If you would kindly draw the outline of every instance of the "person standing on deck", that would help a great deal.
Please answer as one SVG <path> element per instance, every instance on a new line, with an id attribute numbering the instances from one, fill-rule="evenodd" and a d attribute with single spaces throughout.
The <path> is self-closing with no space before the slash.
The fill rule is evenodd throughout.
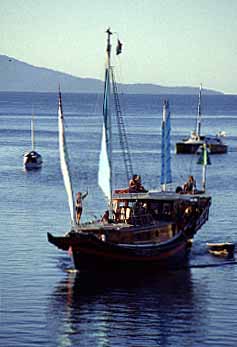
<path id="1" fill-rule="evenodd" d="M 88 191 L 84 193 L 78 192 L 76 195 L 76 201 L 75 205 L 76 211 L 76 223 L 79 224 L 80 222 L 80 220 L 83 208 L 82 203 L 82 202 L 86 197 L 88 195 Z"/>

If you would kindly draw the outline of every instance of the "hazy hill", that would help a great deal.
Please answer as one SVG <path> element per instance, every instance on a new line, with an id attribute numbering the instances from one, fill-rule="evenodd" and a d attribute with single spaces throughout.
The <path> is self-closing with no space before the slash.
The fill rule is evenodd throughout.
<path id="1" fill-rule="evenodd" d="M 57 89 L 60 82 L 64 93 L 66 92 L 85 93 L 103 93 L 103 81 L 98 79 L 77 77 L 64 73 L 45 68 L 34 66 L 5 55 L 0 55 L 0 91 L 43 92 L 55 92 Z M 199 88 L 187 87 L 166 87 L 153 84 L 125 84 L 121 86 L 124 93 L 135 94 L 197 94 Z M 205 93 L 212 94 L 223 94 L 219 92 L 205 89 Z"/>

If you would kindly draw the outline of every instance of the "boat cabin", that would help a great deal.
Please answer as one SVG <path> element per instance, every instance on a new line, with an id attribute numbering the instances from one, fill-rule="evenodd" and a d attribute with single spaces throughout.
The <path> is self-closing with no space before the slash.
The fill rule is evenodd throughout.
<path id="1" fill-rule="evenodd" d="M 193 216 L 198 213 L 199 213 L 202 208 L 202 199 L 201 195 L 192 195 L 190 194 L 184 195 L 167 192 L 146 192 L 148 193 L 128 194 L 120 194 L 114 195 L 113 200 L 114 221 L 118 223 L 123 223 L 135 225 L 143 225 L 152 224 L 163 221 L 169 222 L 170 221 L 177 222 L 188 216 Z M 203 208 L 206 204 L 206 198 L 203 206 Z"/>
<path id="2" fill-rule="evenodd" d="M 203 195 L 194 195 L 188 194 L 184 195 L 168 192 L 147 192 L 145 193 L 122 193 L 113 195 L 113 218 L 104 224 L 103 228 L 99 227 L 98 232 L 102 239 L 115 243 L 135 243 L 164 242 L 169 240 L 179 233 L 179 232 L 192 226 L 194 233 L 196 232 L 196 228 L 205 223 L 208 217 L 207 207 L 209 204 L 209 198 Z M 85 231 L 89 232 L 87 227 Z"/>

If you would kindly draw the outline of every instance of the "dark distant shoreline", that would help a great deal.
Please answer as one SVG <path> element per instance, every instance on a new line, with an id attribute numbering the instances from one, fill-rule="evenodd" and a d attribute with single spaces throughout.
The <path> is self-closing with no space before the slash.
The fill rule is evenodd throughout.
<path id="1" fill-rule="evenodd" d="M 82 78 L 50 69 L 34 66 L 11 57 L 4 55 L 0 55 L 0 73 L 1 77 L 0 82 L 0 91 L 5 92 L 41 92 L 45 93 L 57 91 L 58 85 L 60 84 L 64 93 L 103 93 L 104 86 L 104 82 L 98 79 L 88 78 Z M 144 83 L 136 83 L 132 84 L 118 84 L 118 88 L 125 94 L 163 95 L 198 95 L 199 86 L 195 87 L 183 86 L 170 87 Z M 224 95 L 224 93 L 209 89 L 203 89 L 203 94 L 214 95 Z"/>
<path id="2" fill-rule="evenodd" d="M 119 94 L 130 96 L 157 96 L 161 97 L 178 96 L 182 97 L 183 96 L 194 96 L 194 97 L 198 94 L 190 93 L 161 93 L 133 93 L 131 92 L 127 93 L 123 91 Z M 0 94 L 47 94 L 58 95 L 58 91 L 56 87 L 54 91 L 28 91 L 10 90 L 8 91 L 4 90 L 0 90 Z M 103 96 L 103 92 L 88 92 L 64 91 L 63 89 L 63 94 L 66 95 L 83 95 L 81 94 L 90 95 L 99 95 Z M 212 93 L 206 93 L 205 95 L 210 97 L 213 96 L 213 97 L 220 96 L 236 96 L 236 94 L 213 93 Z"/>

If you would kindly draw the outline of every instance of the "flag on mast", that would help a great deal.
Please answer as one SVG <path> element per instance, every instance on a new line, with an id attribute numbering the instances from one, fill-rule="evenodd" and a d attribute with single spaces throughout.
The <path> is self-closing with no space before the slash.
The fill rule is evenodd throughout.
<path id="1" fill-rule="evenodd" d="M 122 45 L 123 45 L 119 39 L 117 40 L 116 55 L 118 55 L 122 53 Z"/>
<path id="2" fill-rule="evenodd" d="M 211 165 L 211 162 L 210 157 L 208 152 L 206 143 L 205 142 L 201 148 L 201 153 L 198 159 L 197 164 L 204 165 L 202 166 Z"/>
<path id="3" fill-rule="evenodd" d="M 203 167 L 202 187 L 202 188 L 205 193 L 206 187 L 206 177 L 207 165 L 211 165 L 211 163 L 209 155 L 207 150 L 207 146 L 205 142 L 201 148 L 201 154 L 197 162 L 197 164 L 201 164 Z"/>

